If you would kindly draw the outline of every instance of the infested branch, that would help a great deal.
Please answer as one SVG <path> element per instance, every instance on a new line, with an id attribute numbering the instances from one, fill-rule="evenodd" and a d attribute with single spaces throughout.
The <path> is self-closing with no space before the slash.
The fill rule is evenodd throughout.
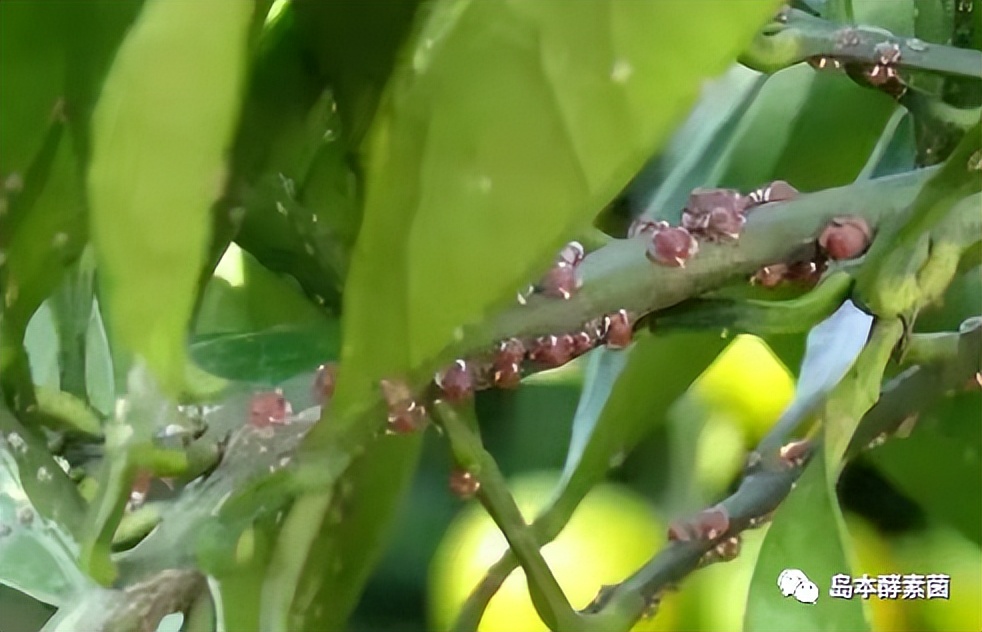
<path id="1" fill-rule="evenodd" d="M 982 78 L 982 51 L 924 42 L 916 38 L 899 37 L 880 28 L 836 24 L 791 8 L 762 31 L 740 59 L 741 63 L 762 72 L 772 73 L 804 61 L 811 61 L 822 67 L 828 64 L 835 66 L 864 66 L 874 82 L 882 74 L 884 79 L 896 69 L 922 71 L 957 77 Z"/>
<path id="2" fill-rule="evenodd" d="M 752 465 L 737 491 L 718 505 L 730 519 L 728 529 L 718 537 L 673 541 L 633 575 L 617 586 L 604 588 L 588 610 L 615 624 L 603 629 L 626 629 L 646 612 L 664 590 L 670 589 L 690 573 L 696 570 L 704 556 L 725 541 L 758 524 L 784 501 L 807 462 L 807 456 L 785 454 L 778 468 L 768 467 L 764 460 L 757 466 Z M 915 367 L 887 383 L 882 389 L 879 401 L 863 416 L 846 454 L 854 457 L 875 439 L 893 432 L 906 420 L 952 389 L 963 387 L 966 381 L 975 377 L 982 368 L 982 326 L 976 317 L 965 322 L 957 335 L 958 343 L 953 354 L 937 358 L 935 363 Z M 808 454 L 817 453 L 818 441 L 811 441 L 807 449 Z"/>

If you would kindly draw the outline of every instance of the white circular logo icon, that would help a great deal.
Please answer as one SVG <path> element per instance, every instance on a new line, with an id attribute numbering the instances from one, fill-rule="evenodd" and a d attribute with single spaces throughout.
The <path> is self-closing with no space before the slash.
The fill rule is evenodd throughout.
<path id="1" fill-rule="evenodd" d="M 799 569 L 785 569 L 780 574 L 777 581 L 777 584 L 783 596 L 787 597 L 791 596 L 801 603 L 813 604 L 817 601 L 819 592 L 817 585 L 810 581 L 806 575 Z"/>

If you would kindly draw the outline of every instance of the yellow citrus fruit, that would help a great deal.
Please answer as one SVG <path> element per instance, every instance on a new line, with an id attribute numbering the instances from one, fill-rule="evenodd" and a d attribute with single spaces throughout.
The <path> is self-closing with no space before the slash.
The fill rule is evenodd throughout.
<path id="1" fill-rule="evenodd" d="M 605 484 L 592 489 L 558 537 L 542 549 L 542 553 L 573 608 L 582 609 L 592 601 L 602 586 L 622 581 L 644 564 L 664 544 L 665 530 L 643 498 L 621 486 Z M 464 508 L 449 527 L 434 557 L 430 570 L 429 604 L 432 629 L 445 630 L 451 628 L 464 601 L 506 549 L 506 541 L 496 526 L 477 503 Z M 529 596 L 524 572 L 519 568 L 510 575 L 489 603 L 478 628 L 480 632 L 532 632 L 549 630 L 537 615 Z M 510 488 L 526 520 L 530 523 L 548 502 L 559 477 L 553 473 L 521 476 L 513 481 Z M 674 619 L 670 600 L 663 604 L 657 616 L 640 621 L 635 630 L 664 630 L 673 628 Z"/>

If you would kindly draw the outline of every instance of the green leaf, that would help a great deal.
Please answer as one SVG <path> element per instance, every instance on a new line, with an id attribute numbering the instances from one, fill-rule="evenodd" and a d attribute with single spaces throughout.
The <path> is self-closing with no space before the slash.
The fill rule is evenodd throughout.
<path id="1" fill-rule="evenodd" d="M 43 143 L 45 133 L 51 122 L 51 115 L 61 95 L 67 61 L 59 44 L 59 18 L 51 3 L 16 2 L 0 5 L 0 83 L 4 88 L 0 96 L 0 172 L 5 178 L 12 174 L 23 175 Z"/>
<path id="2" fill-rule="evenodd" d="M 873 321 L 872 317 L 856 307 L 847 299 L 833 314 L 811 329 L 807 337 L 805 353 L 802 362 L 794 398 L 778 419 L 773 430 L 763 441 L 758 449 L 763 453 L 776 451 L 814 411 L 825 404 L 829 396 L 847 376 L 865 347 Z M 843 429 L 842 435 L 836 435 L 837 440 L 848 439 Z"/>
<path id="3" fill-rule="evenodd" d="M 258 43 L 233 154 L 231 199 L 216 218 L 218 229 L 213 249 L 216 260 L 231 238 L 251 253 L 269 270 L 289 274 L 297 280 L 308 296 L 334 312 L 340 309 L 340 293 L 360 219 L 360 207 L 347 153 L 338 105 L 323 73 L 317 72 L 303 43 L 305 21 L 297 18 L 298 4 L 291 3 L 265 28 Z"/>
<path id="4" fill-rule="evenodd" d="M 302 372 L 308 372 L 323 362 L 337 359 L 340 333 L 336 321 L 330 321 L 324 325 L 284 326 L 256 332 L 199 336 L 191 347 L 192 358 L 204 369 L 218 376 L 235 381 L 274 385 Z"/>
<path id="5" fill-rule="evenodd" d="M 870 629 L 864 617 L 861 601 L 831 598 L 828 591 L 834 574 L 850 574 L 848 540 L 838 503 L 833 492 L 834 482 L 826 478 L 823 455 L 815 455 L 790 495 L 779 507 L 762 545 L 751 582 L 743 627 L 745 632 L 757 632 L 794 630 L 804 632 L 858 632 Z M 785 569 L 800 569 L 818 588 L 818 598 L 815 604 L 801 604 L 792 596 L 783 597 L 777 579 Z"/>
<path id="6" fill-rule="evenodd" d="M 0 406 L 0 449 L 16 463 L 16 470 L 11 469 L 10 461 L 6 461 L 4 466 L 18 476 L 19 484 L 23 489 L 37 513 L 49 521 L 56 523 L 62 531 L 75 537 L 79 534 L 85 506 L 75 486 L 58 463 L 50 455 L 43 440 L 25 428 L 4 406 Z"/>
<path id="7" fill-rule="evenodd" d="M 705 78 L 722 72 L 776 7 L 776 2 L 703 2 L 695 6 L 677 3 L 603 2 L 579 3 L 445 2 L 433 4 L 396 69 L 366 142 L 365 216 L 350 273 L 345 307 L 343 365 L 336 401 L 339 413 L 367 397 L 380 377 L 403 373 L 435 360 L 461 329 L 480 320 L 543 268 L 565 240 L 584 228 L 660 145 Z"/>
<path id="8" fill-rule="evenodd" d="M 932 517 L 948 523 L 977 544 L 982 545 L 982 506 L 977 502 L 982 492 L 982 435 L 978 422 L 978 412 L 982 407 L 982 396 L 978 393 L 964 393 L 947 398 L 918 421 L 910 438 L 894 439 L 870 452 L 869 458 L 901 492 L 918 502 Z"/>
<path id="9" fill-rule="evenodd" d="M 770 77 L 741 123 L 737 138 L 715 175 L 720 185 L 748 190 L 775 179 L 786 180 L 800 190 L 813 191 L 848 184 L 858 176 L 877 142 L 896 105 L 888 96 L 862 88 L 843 75 L 817 72 L 803 63 L 781 71 Z"/>
<path id="10" fill-rule="evenodd" d="M 203 3 L 174 3 L 157 0 L 148 3 L 118 52 L 93 116 L 92 159 L 88 174 L 91 227 L 107 297 L 111 328 L 123 346 L 146 361 L 168 392 L 176 392 L 184 385 L 186 334 L 210 232 L 209 206 L 219 195 L 224 184 L 225 154 L 231 140 L 245 70 L 247 38 L 253 3 L 219 0 Z"/>

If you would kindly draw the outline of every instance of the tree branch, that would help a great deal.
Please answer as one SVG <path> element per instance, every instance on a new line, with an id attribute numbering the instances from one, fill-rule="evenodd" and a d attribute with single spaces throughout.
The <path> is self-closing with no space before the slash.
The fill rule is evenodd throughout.
<path id="1" fill-rule="evenodd" d="M 784 21 L 776 21 L 763 30 L 740 59 L 741 63 L 759 71 L 770 73 L 813 58 L 823 58 L 845 64 L 857 64 L 872 66 L 884 65 L 883 52 L 887 47 L 896 46 L 900 57 L 887 63 L 894 68 L 923 71 L 959 77 L 982 78 L 982 52 L 920 41 L 915 38 L 898 37 L 882 29 L 862 26 L 838 25 L 793 8 L 783 15 Z"/>
<path id="2" fill-rule="evenodd" d="M 873 229 L 905 208 L 937 168 L 930 168 L 799 196 L 793 200 L 762 205 L 752 211 L 738 241 L 727 243 L 703 243 L 698 254 L 687 261 L 685 269 L 652 264 L 645 255 L 645 239 L 616 239 L 586 256 L 579 267 L 583 286 L 567 300 L 535 295 L 524 305 L 512 305 L 487 321 L 463 328 L 458 341 L 448 346 L 443 353 L 421 366 L 410 376 L 409 385 L 416 393 L 423 393 L 431 383 L 433 374 L 456 359 L 485 355 L 500 340 L 578 331 L 595 318 L 624 309 L 638 317 L 669 307 L 738 279 L 745 279 L 765 265 L 814 257 L 816 237 L 834 216 L 847 215 L 862 217 Z M 330 419 L 332 440 L 302 447 L 290 468 L 256 480 L 238 490 L 222 509 L 222 515 L 252 517 L 258 505 L 275 512 L 298 493 L 313 492 L 334 484 L 356 453 L 360 453 L 385 424 L 385 406 L 380 392 L 372 401 L 366 401 L 350 419 Z"/>
<path id="3" fill-rule="evenodd" d="M 670 588 L 699 567 L 701 558 L 724 539 L 730 538 L 759 523 L 762 518 L 776 509 L 792 489 L 792 485 L 806 466 L 802 464 L 784 469 L 752 466 L 736 492 L 720 504 L 728 512 L 730 528 L 717 539 L 700 539 L 671 543 L 637 572 L 619 585 L 603 589 L 588 610 L 600 618 L 596 629 L 626 629 L 641 616 L 662 591 Z M 971 319 L 962 325 L 958 334 L 958 343 L 953 354 L 938 357 L 935 364 L 920 365 L 890 381 L 883 387 L 879 401 L 865 414 L 848 448 L 847 455 L 854 456 L 869 444 L 872 439 L 893 431 L 906 419 L 922 410 L 951 389 L 960 387 L 982 368 L 982 323 L 977 319 Z M 810 453 L 817 453 L 814 443 Z"/>

